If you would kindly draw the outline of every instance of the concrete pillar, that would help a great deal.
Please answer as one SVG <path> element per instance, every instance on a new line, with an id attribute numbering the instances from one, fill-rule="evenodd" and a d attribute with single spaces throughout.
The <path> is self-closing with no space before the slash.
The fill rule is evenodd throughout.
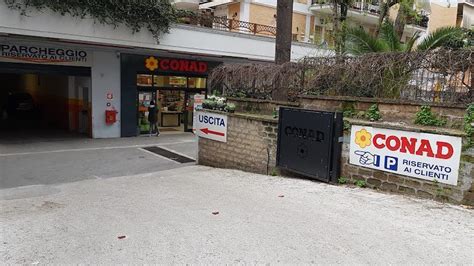
<path id="1" fill-rule="evenodd" d="M 306 15 L 305 31 L 304 42 L 309 42 L 309 39 L 312 25 L 311 24 L 311 15 Z"/>

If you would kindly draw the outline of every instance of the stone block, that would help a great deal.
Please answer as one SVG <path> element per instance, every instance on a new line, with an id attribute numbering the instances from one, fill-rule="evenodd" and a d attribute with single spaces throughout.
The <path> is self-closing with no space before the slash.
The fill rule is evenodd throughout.
<path id="1" fill-rule="evenodd" d="M 266 135 L 268 136 L 268 137 L 273 139 L 277 138 L 277 135 L 273 133 L 270 133 Z"/>
<path id="2" fill-rule="evenodd" d="M 358 172 L 359 174 L 367 177 L 372 177 L 373 175 L 373 173 L 374 171 L 368 169 L 360 168 L 359 167 Z"/>
<path id="3" fill-rule="evenodd" d="M 373 177 L 378 179 L 381 180 L 385 180 L 383 181 L 387 180 L 388 174 L 384 172 L 375 170 L 373 173 Z"/>
<path id="4" fill-rule="evenodd" d="M 387 177 L 387 181 L 394 183 L 402 184 L 404 180 L 404 179 L 397 175 L 389 174 Z"/>
<path id="5" fill-rule="evenodd" d="M 354 180 L 364 180 L 365 182 L 366 178 L 366 177 L 356 174 L 352 174 L 354 175 L 351 175 L 351 179 Z"/>
<path id="6" fill-rule="evenodd" d="M 405 183 L 405 186 L 416 188 L 417 188 L 421 187 L 421 183 L 418 181 L 410 179 L 406 179 L 404 185 Z"/>
<path id="7" fill-rule="evenodd" d="M 374 187 L 380 187 L 380 186 L 382 183 L 382 181 L 377 179 L 372 178 L 368 178 L 367 181 L 368 184 Z"/>
<path id="8" fill-rule="evenodd" d="M 428 192 L 421 190 L 417 190 L 416 195 L 422 198 L 431 199 L 435 198 L 434 197 L 434 195 Z"/>
<path id="9" fill-rule="evenodd" d="M 381 186 L 379 187 L 383 190 L 390 191 L 394 192 L 398 190 L 398 185 L 394 184 L 395 183 L 383 182 Z"/>
<path id="10" fill-rule="evenodd" d="M 474 192 L 466 192 L 464 195 L 462 202 L 462 204 L 464 204 L 474 206 Z"/>
<path id="11" fill-rule="evenodd" d="M 417 194 L 416 193 L 415 189 L 404 186 L 399 186 L 398 191 L 404 194 L 413 195 Z"/>

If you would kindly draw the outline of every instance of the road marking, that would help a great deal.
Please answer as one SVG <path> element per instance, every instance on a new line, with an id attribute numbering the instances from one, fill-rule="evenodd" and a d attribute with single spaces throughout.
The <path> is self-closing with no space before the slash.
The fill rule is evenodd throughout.
<path id="1" fill-rule="evenodd" d="M 92 148 L 86 148 L 68 149 L 54 150 L 48 151 L 28 152 L 18 153 L 14 153 L 0 154 L 0 157 L 16 156 L 23 155 L 33 155 L 40 154 L 59 153 L 66 152 L 87 151 L 102 150 L 119 149 L 140 148 L 142 147 L 153 146 L 169 145 L 180 144 L 196 142 L 193 140 L 189 140 L 191 141 L 171 142 L 166 143 L 146 144 L 137 145 L 121 146 L 102 147 Z"/>

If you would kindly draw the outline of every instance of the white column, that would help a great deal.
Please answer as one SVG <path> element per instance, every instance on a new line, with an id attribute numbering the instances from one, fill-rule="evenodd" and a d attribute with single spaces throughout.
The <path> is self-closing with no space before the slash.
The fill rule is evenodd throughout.
<path id="1" fill-rule="evenodd" d="M 306 15 L 306 19 L 305 30 L 304 40 L 305 42 L 309 42 L 309 39 L 312 25 L 311 24 L 311 15 Z"/>
<path id="2" fill-rule="evenodd" d="M 120 117 L 121 113 L 120 102 L 120 90 L 121 86 L 120 61 L 120 57 L 114 52 L 101 52 L 95 51 L 94 54 L 91 77 L 92 81 L 92 130 L 93 138 L 107 138 L 120 137 Z M 105 122 L 105 111 L 107 107 L 107 102 L 111 102 L 111 107 L 113 106 L 118 111 L 117 118 L 117 122 L 111 125 L 107 125 Z M 113 100 L 108 100 L 106 99 L 107 93 L 113 93 Z"/>
<path id="3" fill-rule="evenodd" d="M 240 4 L 240 16 L 239 20 L 242 21 L 249 22 L 250 16 L 250 1 L 248 0 L 242 0 Z"/>

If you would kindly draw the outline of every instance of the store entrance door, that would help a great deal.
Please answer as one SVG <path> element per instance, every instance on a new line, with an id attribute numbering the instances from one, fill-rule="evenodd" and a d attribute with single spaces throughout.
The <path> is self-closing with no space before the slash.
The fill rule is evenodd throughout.
<path id="1" fill-rule="evenodd" d="M 195 95 L 205 95 L 205 92 L 195 93 L 197 92 L 186 92 L 185 98 L 185 102 L 184 123 L 185 126 L 184 129 L 187 132 L 192 132 L 193 130 L 194 111 Z"/>
<path id="2" fill-rule="evenodd" d="M 138 123 L 137 127 L 138 135 L 143 134 L 149 134 L 150 132 L 150 124 L 148 120 L 148 114 L 149 116 L 148 108 L 150 105 L 151 100 L 155 101 L 156 103 L 156 91 L 148 90 L 140 90 L 142 91 L 138 91 L 138 97 L 137 101 L 138 113 L 137 111 L 138 117 Z"/>

